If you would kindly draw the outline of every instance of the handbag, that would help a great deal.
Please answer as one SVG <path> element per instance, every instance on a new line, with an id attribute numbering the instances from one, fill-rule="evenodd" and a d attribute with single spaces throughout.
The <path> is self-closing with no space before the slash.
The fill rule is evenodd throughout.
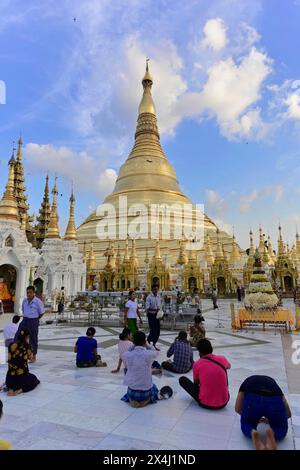
<path id="1" fill-rule="evenodd" d="M 164 313 L 162 309 L 160 308 L 157 313 L 156 316 L 157 319 L 162 319 L 164 315 Z"/>

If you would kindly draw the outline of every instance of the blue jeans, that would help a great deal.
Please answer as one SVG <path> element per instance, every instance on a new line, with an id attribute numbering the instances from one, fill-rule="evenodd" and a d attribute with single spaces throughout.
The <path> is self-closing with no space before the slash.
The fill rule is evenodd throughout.
<path id="1" fill-rule="evenodd" d="M 263 396 L 251 393 L 245 395 L 241 419 L 241 430 L 246 437 L 251 437 L 251 433 L 253 429 L 256 429 L 260 419 L 264 416 L 268 419 L 270 426 L 274 432 L 276 440 L 281 440 L 286 436 L 288 429 L 288 421 L 286 409 L 282 397 L 276 396 Z"/>

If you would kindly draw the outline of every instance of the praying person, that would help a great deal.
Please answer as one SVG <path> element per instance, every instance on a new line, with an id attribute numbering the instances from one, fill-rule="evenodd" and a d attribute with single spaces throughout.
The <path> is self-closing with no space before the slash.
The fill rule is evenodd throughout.
<path id="1" fill-rule="evenodd" d="M 14 342 L 14 339 L 18 329 L 18 324 L 20 320 L 21 317 L 18 315 L 14 315 L 12 319 L 12 322 L 4 326 L 3 333 L 4 338 L 5 342 L 5 347 L 7 347 Z"/>
<path id="2" fill-rule="evenodd" d="M 273 431 L 277 441 L 282 439 L 286 436 L 288 429 L 288 420 L 291 416 L 291 411 L 287 401 L 281 389 L 273 378 L 263 375 L 254 375 L 247 378 L 242 384 L 238 393 L 235 406 L 235 410 L 241 417 L 241 430 L 246 437 L 252 438 L 258 424 L 261 422 L 268 424 Z"/>
<path id="3" fill-rule="evenodd" d="M 174 356 L 173 362 L 169 361 L 164 361 L 162 364 L 162 368 L 177 373 L 187 373 L 192 368 L 193 362 L 193 353 L 192 348 L 187 339 L 187 335 L 186 331 L 180 331 L 177 337 L 170 347 L 167 353 L 167 357 Z"/>
<path id="4" fill-rule="evenodd" d="M 73 351 L 77 354 L 76 359 L 76 363 L 77 367 L 81 368 L 94 367 L 92 366 L 99 367 L 106 367 L 108 363 L 102 362 L 100 354 L 98 356 L 97 347 L 98 347 L 96 339 L 94 338 L 96 331 L 94 327 L 89 327 L 86 332 L 86 336 L 82 336 L 78 338 L 76 344 Z"/>
<path id="5" fill-rule="evenodd" d="M 19 326 L 18 332 L 16 333 L 15 340 L 22 328 L 27 328 L 30 333 L 30 338 L 33 354 L 30 362 L 35 362 L 38 348 L 38 338 L 39 322 L 40 318 L 44 315 L 45 311 L 43 302 L 35 295 L 35 286 L 28 286 L 26 290 L 27 294 L 27 298 L 23 300 L 22 306 L 22 310 L 23 318 Z"/>
<path id="6" fill-rule="evenodd" d="M 33 352 L 30 343 L 30 333 L 29 329 L 23 328 L 18 332 L 17 340 L 8 346 L 8 371 L 6 377 L 6 386 L 8 390 L 8 396 L 15 396 L 33 390 L 40 382 L 34 374 L 29 373 L 28 362 L 32 356 Z"/>
<path id="7" fill-rule="evenodd" d="M 138 304 L 136 300 L 136 295 L 134 291 L 130 291 L 129 296 L 129 298 L 125 305 L 124 314 L 124 324 L 126 328 L 127 326 L 133 335 L 138 329 L 137 324 L 137 317 L 139 317 L 140 323 L 141 325 L 142 323 L 142 319 L 140 313 L 139 314 Z"/>
<path id="8" fill-rule="evenodd" d="M 193 382 L 184 376 L 180 377 L 179 382 L 181 386 L 189 393 L 201 407 L 209 409 L 220 409 L 226 406 L 230 398 L 229 393 L 227 371 L 231 366 L 227 359 L 223 356 L 214 355 L 212 346 L 209 340 L 205 339 L 201 339 L 198 343 L 197 348 L 199 352 L 200 360 L 193 363 Z"/>
<path id="9" fill-rule="evenodd" d="M 123 359 L 127 372 L 124 378 L 124 384 L 127 385 L 127 393 L 122 397 L 122 401 L 129 402 L 131 406 L 138 408 L 143 407 L 150 403 L 155 403 L 158 399 L 158 390 L 155 384 L 152 383 L 152 364 L 157 355 L 155 348 L 147 343 L 145 333 L 141 331 L 137 331 L 133 337 L 133 348 L 123 354 Z"/>
<path id="10" fill-rule="evenodd" d="M 202 325 L 203 317 L 200 315 L 196 315 L 194 318 L 194 324 L 190 326 L 190 337 L 189 341 L 190 343 L 193 347 L 197 347 L 199 340 L 205 338 L 206 331 L 204 326 Z"/>

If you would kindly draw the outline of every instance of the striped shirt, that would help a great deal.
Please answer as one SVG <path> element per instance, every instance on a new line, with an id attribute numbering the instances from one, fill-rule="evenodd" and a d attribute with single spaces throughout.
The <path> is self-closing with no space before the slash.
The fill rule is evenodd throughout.
<path id="1" fill-rule="evenodd" d="M 133 345 L 133 343 L 131 341 L 127 340 L 120 340 L 120 342 L 118 344 L 118 350 L 120 358 L 123 360 L 123 354 L 129 350 Z"/>

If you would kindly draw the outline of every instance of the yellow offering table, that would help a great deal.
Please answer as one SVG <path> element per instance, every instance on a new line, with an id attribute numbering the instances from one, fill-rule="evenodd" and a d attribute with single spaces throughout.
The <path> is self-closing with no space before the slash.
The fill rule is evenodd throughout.
<path id="1" fill-rule="evenodd" d="M 236 324 L 237 328 L 243 329 L 244 323 L 262 323 L 265 330 L 265 324 L 280 324 L 284 325 L 286 330 L 288 325 L 290 331 L 294 322 L 292 314 L 290 310 L 288 309 L 261 310 L 252 310 L 243 308 L 238 310 L 238 312 Z"/>

